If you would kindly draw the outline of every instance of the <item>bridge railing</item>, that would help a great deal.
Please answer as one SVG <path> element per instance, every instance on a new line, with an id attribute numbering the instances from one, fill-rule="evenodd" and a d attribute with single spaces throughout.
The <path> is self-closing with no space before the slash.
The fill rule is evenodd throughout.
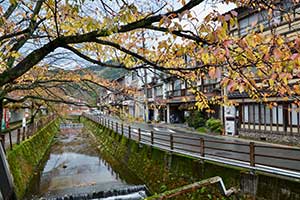
<path id="1" fill-rule="evenodd" d="M 60 125 L 60 129 L 73 129 L 76 128 L 74 129 L 80 128 L 78 129 L 83 128 L 83 124 L 79 123 L 61 123 Z"/>
<path id="2" fill-rule="evenodd" d="M 9 149 L 13 149 L 13 145 L 18 144 L 34 135 L 37 131 L 47 124 L 55 118 L 55 116 L 56 115 L 52 114 L 45 117 L 41 118 L 32 123 L 27 124 L 27 126 L 26 127 L 22 127 L 21 125 L 13 129 L 9 129 L 5 131 L 6 132 L 0 134 L 0 142 L 4 150 L 5 151 Z"/>
<path id="3" fill-rule="evenodd" d="M 161 149 L 186 155 L 192 156 L 198 158 L 217 162 L 260 171 L 274 174 L 287 176 L 296 178 L 300 178 L 300 149 L 298 148 L 275 145 L 275 146 L 252 142 L 240 142 L 226 141 L 219 139 L 206 139 L 200 135 L 191 135 L 189 136 L 172 133 L 153 131 L 144 130 L 112 120 L 107 119 L 104 117 L 89 115 L 85 113 L 84 116 L 116 132 L 140 143 L 157 147 Z M 276 150 L 276 155 L 273 155 L 274 150 Z"/>

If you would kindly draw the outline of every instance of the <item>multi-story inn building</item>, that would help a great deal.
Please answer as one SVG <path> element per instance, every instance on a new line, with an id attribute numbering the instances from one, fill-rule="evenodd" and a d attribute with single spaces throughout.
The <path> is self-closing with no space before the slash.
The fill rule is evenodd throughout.
<path id="1" fill-rule="evenodd" d="M 202 91 L 209 98 L 216 95 L 220 95 L 220 80 L 212 80 L 208 79 L 204 80 L 200 80 L 194 85 L 188 85 L 187 82 L 175 76 L 171 76 L 161 72 L 148 69 L 142 69 L 135 71 L 131 71 L 116 80 L 120 84 L 122 84 L 126 87 L 136 88 L 137 92 L 130 98 L 123 97 L 121 92 L 102 91 L 101 100 L 102 104 L 112 106 L 120 108 L 125 112 L 134 118 L 146 121 L 150 121 L 172 123 L 183 123 L 191 110 L 196 110 L 195 105 L 196 101 L 195 96 L 191 91 L 192 87 Z M 220 107 L 215 107 L 216 112 L 211 116 L 217 118 L 221 118 L 221 111 Z"/>
<path id="2" fill-rule="evenodd" d="M 300 116 L 299 107 L 293 104 L 293 99 L 287 99 L 277 96 L 269 97 L 269 102 L 275 102 L 276 106 L 270 107 L 268 102 L 256 102 L 250 98 L 246 93 L 241 93 L 236 91 L 234 92 L 228 93 L 228 97 L 239 104 L 235 107 L 229 107 L 225 108 L 225 125 L 226 133 L 233 135 L 238 134 L 244 137 L 259 139 L 268 141 L 293 143 L 300 144 Z M 253 31 L 253 23 L 262 24 L 264 28 L 262 34 L 266 35 L 274 33 L 283 35 L 287 41 L 292 41 L 299 34 L 300 22 L 300 5 L 288 0 L 283 1 L 278 1 L 278 9 L 273 9 L 272 18 L 268 17 L 268 10 L 257 10 L 243 7 L 234 9 L 239 14 L 237 15 L 238 23 L 235 27 L 230 27 L 229 32 L 234 36 L 242 37 L 248 33 L 248 31 Z M 289 20 L 283 16 L 289 13 Z"/>

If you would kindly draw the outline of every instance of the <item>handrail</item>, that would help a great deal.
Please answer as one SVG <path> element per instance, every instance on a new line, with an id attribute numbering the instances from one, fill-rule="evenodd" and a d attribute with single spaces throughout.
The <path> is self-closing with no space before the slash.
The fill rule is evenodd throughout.
<path id="1" fill-rule="evenodd" d="M 0 138 L 2 139 L 2 143 L 4 151 L 9 149 L 11 150 L 13 149 L 13 145 L 18 144 L 32 136 L 42 127 L 47 124 L 51 121 L 55 119 L 57 117 L 53 114 L 49 115 L 48 114 L 47 118 L 42 117 L 35 121 L 36 122 L 27 123 L 28 126 L 24 127 L 21 126 L 16 128 L 17 129 L 7 129 L 8 131 L 8 133 L 3 134 L 0 134 Z"/>
<path id="2" fill-rule="evenodd" d="M 295 147 L 288 147 L 274 146 L 269 146 L 257 144 L 254 146 L 261 148 L 270 148 L 274 149 L 274 148 L 278 149 L 287 150 L 300 151 L 300 149 Z"/>
<path id="3" fill-rule="evenodd" d="M 168 151 L 191 156 L 202 159 L 240 167 L 248 169 L 253 171 L 253 170 L 280 175 L 296 178 L 300 179 L 300 161 L 297 157 L 293 158 L 288 156 L 287 157 L 270 155 L 265 155 L 264 152 L 261 152 L 261 148 L 269 147 L 268 146 L 257 144 L 253 142 L 245 143 L 239 143 L 228 141 L 223 141 L 208 139 L 201 137 L 198 138 L 199 143 L 194 137 L 183 136 L 175 133 L 173 134 L 160 131 L 159 132 L 140 129 L 136 127 L 119 123 L 114 120 L 110 120 L 103 117 L 94 116 L 84 113 L 83 115 L 92 120 L 115 131 L 118 130 L 118 133 L 121 134 L 121 126 L 128 128 L 127 134 L 123 129 L 123 135 L 140 143 L 160 148 Z M 281 146 L 278 146 L 277 150 L 294 150 L 298 152 L 298 149 L 289 148 L 285 148 Z M 231 149 L 225 144 L 232 145 L 236 145 L 241 147 L 244 149 Z M 268 158 L 273 159 L 277 159 L 279 163 L 268 163 Z M 285 166 L 283 160 L 291 162 L 290 166 Z M 118 128 L 115 126 L 111 127 L 112 123 L 120 127 Z M 135 130 L 134 129 L 140 130 L 140 133 Z M 149 134 L 144 134 L 143 132 L 147 132 Z M 273 146 L 269 148 L 276 149 Z"/>
<path id="4" fill-rule="evenodd" d="M 212 143 L 225 144 L 229 144 L 243 146 L 247 146 L 249 145 L 245 143 L 241 143 L 229 142 L 225 141 L 227 142 L 223 141 L 213 140 L 209 139 L 211 140 L 204 140 L 207 142 Z"/>

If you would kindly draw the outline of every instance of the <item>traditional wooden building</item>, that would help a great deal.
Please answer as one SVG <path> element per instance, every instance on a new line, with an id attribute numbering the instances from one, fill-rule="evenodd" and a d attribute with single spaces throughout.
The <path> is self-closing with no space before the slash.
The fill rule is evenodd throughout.
<path id="1" fill-rule="evenodd" d="M 272 97 L 268 98 L 267 102 L 258 102 L 250 98 L 247 93 L 235 91 L 227 93 L 230 100 L 234 100 L 238 105 L 234 107 L 229 107 L 225 108 L 225 127 L 227 135 L 239 135 L 243 137 L 252 138 L 269 141 L 293 144 L 300 144 L 300 107 L 294 103 L 294 98 L 285 98 L 275 95 Z M 294 3 L 290 0 L 284 0 L 282 1 L 276 1 L 278 7 L 272 11 L 272 17 L 270 17 L 270 10 L 252 9 L 243 7 L 234 9 L 238 14 L 238 24 L 230 27 L 229 32 L 234 36 L 243 37 L 250 31 L 254 31 L 262 23 L 263 30 L 262 34 L 267 35 L 272 33 L 283 35 L 286 41 L 292 41 L 299 35 L 300 25 L 300 5 Z M 289 83 L 292 84 L 300 84 L 294 80 Z M 253 24 L 257 24 L 258 26 L 253 26 Z"/>

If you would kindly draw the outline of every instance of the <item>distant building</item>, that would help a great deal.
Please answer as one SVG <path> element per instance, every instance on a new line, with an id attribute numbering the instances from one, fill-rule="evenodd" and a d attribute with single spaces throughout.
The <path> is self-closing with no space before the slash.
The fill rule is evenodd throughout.
<path id="1" fill-rule="evenodd" d="M 128 88 L 137 88 L 135 94 L 130 97 L 125 95 L 120 91 L 110 91 L 101 89 L 99 104 L 103 107 L 113 106 L 115 108 L 117 107 L 129 115 L 137 119 L 143 120 L 147 122 L 150 121 L 172 123 L 183 123 L 191 110 L 196 110 L 195 106 L 196 100 L 194 94 L 190 91 L 193 88 L 203 92 L 208 98 L 221 94 L 220 85 L 220 80 L 214 80 L 207 78 L 203 80 L 199 79 L 195 85 L 188 85 L 187 82 L 175 76 L 171 76 L 159 71 L 150 69 L 140 69 L 138 70 L 129 72 L 125 76 L 115 80 L 118 84 L 123 85 Z M 213 106 L 216 112 L 210 116 L 221 119 L 222 115 L 221 113 L 222 109 L 218 106 Z"/>

